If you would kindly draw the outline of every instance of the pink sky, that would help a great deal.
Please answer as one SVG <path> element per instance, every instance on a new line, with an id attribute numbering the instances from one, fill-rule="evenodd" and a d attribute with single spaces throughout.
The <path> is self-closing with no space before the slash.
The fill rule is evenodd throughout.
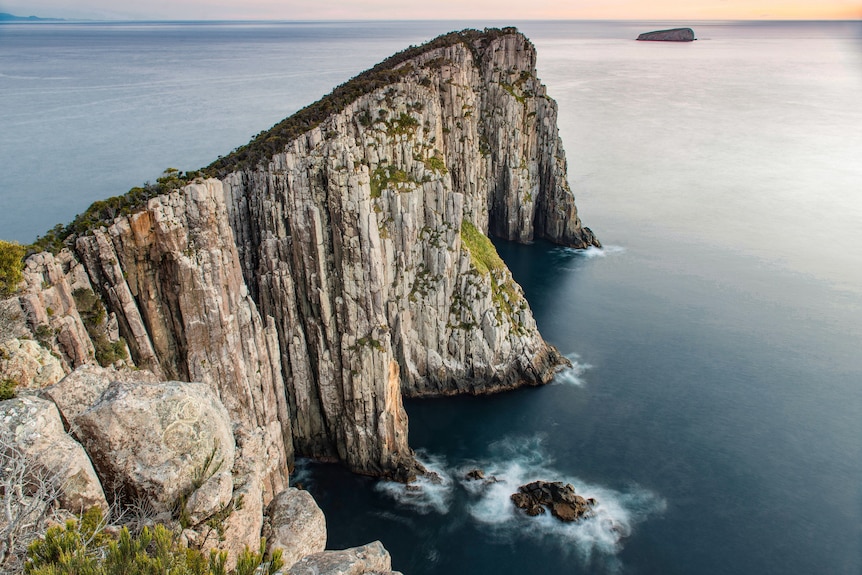
<path id="1" fill-rule="evenodd" d="M 140 19 L 273 19 L 296 20 L 345 19 L 452 19 L 515 20 L 538 19 L 640 19 L 691 20 L 714 19 L 862 19 L 862 0 L 649 0 L 441 0 L 416 2 L 408 0 L 245 0 L 76 0 L 0 0 L 0 11 L 26 16 L 30 15 L 75 18 Z"/>

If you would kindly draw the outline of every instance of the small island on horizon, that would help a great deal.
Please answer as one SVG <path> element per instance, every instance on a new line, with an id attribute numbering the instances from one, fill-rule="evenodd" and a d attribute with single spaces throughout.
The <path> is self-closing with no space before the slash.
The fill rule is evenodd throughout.
<path id="1" fill-rule="evenodd" d="M 639 41 L 657 41 L 680 42 L 690 42 L 696 40 L 694 32 L 691 28 L 676 28 L 649 32 L 640 34 L 637 39 Z"/>

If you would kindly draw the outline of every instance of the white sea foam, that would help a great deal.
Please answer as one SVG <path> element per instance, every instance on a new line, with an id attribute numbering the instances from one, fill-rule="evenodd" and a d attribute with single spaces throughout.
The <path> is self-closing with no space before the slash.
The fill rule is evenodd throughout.
<path id="1" fill-rule="evenodd" d="M 551 385 L 573 385 L 579 387 L 583 387 L 585 382 L 582 376 L 586 370 L 590 369 L 592 366 L 586 363 L 579 361 L 581 357 L 573 353 L 565 356 L 571 362 L 571 366 L 560 371 L 554 376 Z"/>
<path id="2" fill-rule="evenodd" d="M 294 470 L 290 476 L 290 485 L 295 487 L 298 486 L 307 489 L 311 487 L 313 483 L 313 472 L 311 468 L 312 460 L 307 458 L 296 458 Z"/>
<path id="3" fill-rule="evenodd" d="M 380 481 L 375 485 L 375 489 L 391 497 L 400 505 L 412 508 L 423 515 L 433 512 L 444 514 L 448 512 L 452 496 L 454 482 L 446 468 L 442 458 L 419 451 L 416 458 L 432 475 L 419 477 L 416 481 L 408 485 L 391 481 Z"/>
<path id="4" fill-rule="evenodd" d="M 494 445 L 492 459 L 483 466 L 487 478 L 493 477 L 496 481 L 480 482 L 463 480 L 462 484 L 472 496 L 466 510 L 474 520 L 485 525 L 497 538 L 508 539 L 524 535 L 557 541 L 564 552 L 574 552 L 586 561 L 600 558 L 606 567 L 614 567 L 614 556 L 621 550 L 624 538 L 629 536 L 636 525 L 652 514 L 662 512 L 666 505 L 663 499 L 645 489 L 633 487 L 620 491 L 587 483 L 573 476 L 565 476 L 553 468 L 553 462 L 545 453 L 541 437 L 502 440 Z M 593 516 L 573 523 L 563 523 L 547 513 L 536 517 L 528 517 L 511 503 L 510 496 L 517 491 L 519 486 L 538 479 L 571 483 L 580 496 L 597 499 Z"/>
<path id="5" fill-rule="evenodd" d="M 616 255 L 626 252 L 625 248 L 621 246 L 607 245 L 600 248 L 598 248 L 591 246 L 583 250 L 571 250 L 579 255 L 587 258 L 606 257 L 610 255 Z"/>

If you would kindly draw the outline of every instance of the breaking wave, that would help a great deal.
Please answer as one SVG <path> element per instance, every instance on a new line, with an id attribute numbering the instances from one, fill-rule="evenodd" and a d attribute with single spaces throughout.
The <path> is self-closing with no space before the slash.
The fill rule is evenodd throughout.
<path id="1" fill-rule="evenodd" d="M 577 254 L 587 258 L 606 257 L 609 255 L 615 255 L 623 253 L 626 251 L 624 247 L 612 245 L 608 245 L 598 248 L 591 246 L 584 250 L 572 250 Z"/>
<path id="2" fill-rule="evenodd" d="M 410 486 L 384 481 L 377 484 L 376 489 L 392 498 L 400 505 L 408 507 L 421 514 L 435 513 L 444 514 L 451 513 L 454 507 L 463 507 L 463 514 L 482 526 L 485 533 L 500 540 L 508 541 L 525 537 L 555 542 L 562 553 L 573 553 L 585 562 L 600 562 L 605 569 L 613 571 L 622 566 L 616 556 L 635 527 L 650 516 L 664 511 L 667 503 L 656 494 L 636 486 L 618 490 L 589 483 L 554 469 L 554 461 L 547 453 L 543 436 L 503 439 L 491 445 L 487 459 L 466 461 L 448 468 L 442 458 L 421 452 L 419 458 L 424 466 L 438 475 L 439 479 L 422 478 Z M 593 516 L 571 523 L 561 522 L 548 513 L 531 518 L 512 504 L 510 497 L 522 485 L 538 479 L 571 483 L 579 495 L 597 500 Z M 465 474 L 476 468 L 484 470 L 485 480 L 468 480 Z"/>
<path id="3" fill-rule="evenodd" d="M 571 363 L 571 367 L 563 369 L 557 373 L 551 383 L 551 385 L 573 385 L 579 387 L 583 387 L 585 382 L 582 376 L 586 370 L 590 369 L 592 366 L 586 363 L 581 362 L 579 355 L 572 353 L 565 356 Z"/>
<path id="4" fill-rule="evenodd" d="M 497 537 L 506 538 L 525 536 L 556 540 L 563 550 L 574 551 L 587 562 L 601 554 L 609 567 L 614 567 L 612 557 L 622 549 L 624 539 L 630 535 L 637 524 L 645 520 L 650 515 L 663 512 L 667 503 L 656 494 L 636 486 L 621 491 L 588 483 L 576 477 L 563 474 L 553 468 L 553 460 L 546 452 L 543 437 L 509 438 L 497 442 L 491 446 L 491 457 L 484 467 L 486 482 L 463 480 L 462 483 L 472 496 L 467 505 L 467 511 L 475 521 L 485 524 Z M 530 518 L 511 503 L 510 496 L 517 491 L 519 486 L 539 479 L 571 483 L 579 495 L 597 500 L 593 516 L 571 523 L 561 522 L 548 513 Z"/>
<path id="5" fill-rule="evenodd" d="M 452 498 L 454 481 L 446 469 L 442 458 L 418 451 L 415 458 L 432 474 L 420 477 L 414 482 L 408 485 L 391 481 L 378 481 L 375 486 L 376 490 L 389 496 L 402 506 L 409 507 L 422 514 L 427 514 L 433 512 L 444 514 L 448 512 Z"/>

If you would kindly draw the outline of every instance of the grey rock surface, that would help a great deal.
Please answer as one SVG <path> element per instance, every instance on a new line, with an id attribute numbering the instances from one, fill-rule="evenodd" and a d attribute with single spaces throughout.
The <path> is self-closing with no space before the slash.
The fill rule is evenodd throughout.
<path id="1" fill-rule="evenodd" d="M 290 488 L 276 495 L 267 508 L 264 520 L 263 535 L 266 539 L 268 551 L 277 548 L 282 550 L 285 569 L 288 569 L 303 557 L 324 551 L 327 537 L 325 516 L 308 491 Z"/>
<path id="2" fill-rule="evenodd" d="M 31 461 L 34 473 L 41 472 L 56 478 L 60 486 L 59 502 L 62 507 L 74 513 L 80 513 L 96 505 L 107 511 L 108 507 L 104 492 L 91 462 L 82 446 L 65 432 L 57 409 L 51 401 L 31 396 L 24 396 L 0 402 L 0 429 L 5 445 L 0 448 L 16 449 Z"/>
<path id="3" fill-rule="evenodd" d="M 391 575 L 395 573 L 391 571 L 391 557 L 380 541 L 376 541 L 366 545 L 338 551 L 325 551 L 304 557 L 287 571 L 288 575 L 364 575 L 368 574 Z"/>
<path id="4" fill-rule="evenodd" d="M 228 413 L 208 387 L 200 383 L 165 382 L 156 384 L 146 383 L 113 382 L 101 396 L 95 405 L 75 418 L 77 432 L 107 490 L 116 490 L 127 500 L 138 498 L 148 501 L 159 511 L 169 511 L 180 496 L 192 493 L 196 476 L 231 469 L 234 463 L 235 447 Z"/>

